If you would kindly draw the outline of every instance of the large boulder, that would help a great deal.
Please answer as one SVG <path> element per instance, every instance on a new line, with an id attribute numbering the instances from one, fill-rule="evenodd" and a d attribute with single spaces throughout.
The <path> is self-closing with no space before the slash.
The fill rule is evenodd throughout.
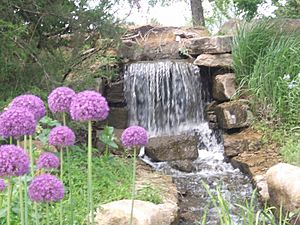
<path id="1" fill-rule="evenodd" d="M 232 36 L 215 36 L 213 37 L 205 37 L 195 38 L 189 39 L 185 41 L 185 47 L 188 53 L 193 56 L 197 56 L 204 53 L 211 54 L 215 54 L 230 53 L 232 48 Z"/>
<path id="2" fill-rule="evenodd" d="M 236 156 L 241 153 L 250 151 L 252 152 L 260 150 L 260 149 L 262 145 L 261 141 L 262 135 L 250 129 L 247 129 L 243 131 L 238 133 L 228 134 L 223 135 L 224 145 L 224 153 L 227 157 L 231 157 Z"/>
<path id="3" fill-rule="evenodd" d="M 137 200 L 134 202 L 133 221 L 133 225 L 170 225 L 176 220 L 177 216 L 177 208 L 174 209 L 171 205 L 163 204 L 155 205 L 154 203 L 143 201 Z M 102 205 L 97 210 L 95 218 L 95 225 L 128 225 L 130 220 L 131 206 L 131 200 L 121 200 Z"/>
<path id="4" fill-rule="evenodd" d="M 227 54 L 202 54 L 198 56 L 194 62 L 195 65 L 209 67 L 219 67 L 227 69 L 232 69 L 233 63 L 232 57 L 231 54 L 225 53 Z"/>
<path id="5" fill-rule="evenodd" d="M 284 163 L 279 163 L 268 170 L 266 174 L 269 194 L 270 198 L 270 204 L 279 208 L 282 204 L 283 209 L 287 211 L 291 211 L 300 210 L 300 169 L 299 167 Z"/>
<path id="6" fill-rule="evenodd" d="M 227 73 L 229 74 L 218 75 L 214 77 L 213 81 L 212 94 L 214 99 L 218 101 L 227 101 L 231 99 L 236 93 L 235 80 L 235 74 L 231 73 Z"/>
<path id="7" fill-rule="evenodd" d="M 136 200 L 134 204 L 134 214 L 133 224 L 136 225 L 178 225 L 178 192 L 176 186 L 172 181 L 172 177 L 161 174 L 156 172 L 150 167 L 141 161 L 137 161 L 137 166 L 136 189 L 138 193 L 144 189 L 142 188 L 149 188 L 149 186 L 158 192 L 161 198 L 161 204 L 155 204 L 145 201 Z M 131 200 L 121 200 L 101 205 L 96 211 L 95 218 L 95 225 L 128 225 L 131 211 Z"/>
<path id="8" fill-rule="evenodd" d="M 197 140 L 195 136 L 181 135 L 174 136 L 168 136 L 151 138 L 148 144 L 145 148 L 145 153 L 155 161 L 167 161 L 180 160 L 189 159 L 193 160 L 198 157 Z"/>
<path id="9" fill-rule="evenodd" d="M 249 110 L 249 106 L 242 101 L 240 101 L 236 100 L 236 101 L 225 102 L 216 106 L 215 111 L 216 117 L 217 115 L 218 124 L 220 128 L 228 130 L 230 129 L 247 127 L 250 125 L 251 121 L 253 118 L 252 114 Z"/>

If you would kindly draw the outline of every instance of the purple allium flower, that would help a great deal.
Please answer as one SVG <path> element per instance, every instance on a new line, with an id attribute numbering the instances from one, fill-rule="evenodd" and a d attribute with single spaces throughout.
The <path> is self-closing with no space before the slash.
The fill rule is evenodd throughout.
<path id="1" fill-rule="evenodd" d="M 54 154 L 49 152 L 47 152 L 40 155 L 37 161 L 37 168 L 40 169 L 44 168 L 45 169 L 57 169 L 60 165 L 60 161 L 58 157 Z"/>
<path id="2" fill-rule="evenodd" d="M 54 202 L 63 199 L 64 195 L 64 187 L 62 182 L 56 177 L 52 175 L 48 174 L 43 174 L 34 178 L 29 186 L 28 191 L 29 196 L 32 201 L 39 202 Z"/>
<path id="3" fill-rule="evenodd" d="M 69 112 L 72 99 L 76 94 L 73 90 L 67 87 L 58 87 L 52 91 L 48 97 L 48 102 L 49 108 L 53 113 L 60 112 Z"/>
<path id="4" fill-rule="evenodd" d="M 0 192 L 3 192 L 6 188 L 6 184 L 4 180 L 2 179 L 0 179 Z"/>
<path id="5" fill-rule="evenodd" d="M 11 107 L 0 115 L 0 135 L 5 138 L 12 137 L 17 137 L 25 135 L 31 135 L 35 132 L 36 126 L 36 121 L 33 114 L 30 111 L 25 108 L 13 107 Z"/>
<path id="6" fill-rule="evenodd" d="M 13 100 L 11 103 L 11 107 L 15 107 L 26 108 L 31 112 L 33 113 L 35 119 L 38 120 L 45 116 L 46 112 L 45 105 L 44 107 L 44 102 L 38 97 L 34 95 L 22 95 L 13 99 Z"/>
<path id="7" fill-rule="evenodd" d="M 126 129 L 123 132 L 121 136 L 121 141 L 123 145 L 127 148 L 145 146 L 148 142 L 148 136 L 147 132 L 143 127 L 137 126 L 131 126 Z"/>
<path id="8" fill-rule="evenodd" d="M 54 146 L 61 147 L 70 146 L 74 145 L 75 141 L 75 135 L 73 131 L 69 128 L 66 126 L 59 126 L 54 128 L 50 131 L 48 139 L 49 143 L 50 144 Z"/>
<path id="9" fill-rule="evenodd" d="M 29 158 L 26 152 L 21 148 L 14 145 L 2 145 L 0 148 L 0 177 L 21 176 L 29 172 Z"/>
<path id="10" fill-rule="evenodd" d="M 100 120 L 104 120 L 108 117 L 109 109 L 108 104 L 106 100 L 100 93 L 93 91 L 85 91 L 78 93 L 73 99 L 71 103 L 70 110 L 71 115 L 72 119 L 78 121 Z"/>

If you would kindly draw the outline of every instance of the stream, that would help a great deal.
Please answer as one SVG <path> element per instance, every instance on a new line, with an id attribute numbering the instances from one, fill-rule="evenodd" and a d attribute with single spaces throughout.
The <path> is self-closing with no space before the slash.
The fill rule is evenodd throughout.
<path id="1" fill-rule="evenodd" d="M 219 224 L 218 213 L 206 189 L 204 188 L 203 183 L 207 184 L 211 193 L 215 195 L 218 188 L 224 199 L 230 202 L 229 207 L 230 215 L 235 224 L 240 224 L 237 214 L 237 208 L 234 203 L 239 203 L 246 199 L 251 197 L 253 190 L 250 180 L 242 173 L 238 169 L 234 169 L 230 163 L 227 163 L 224 157 L 224 147 L 221 133 L 217 130 L 211 130 L 204 118 L 204 111 L 205 105 L 211 101 L 210 93 L 207 80 L 204 76 L 201 76 L 199 68 L 192 64 L 184 62 L 166 61 L 161 61 L 157 62 L 140 62 L 127 65 L 124 76 L 125 82 L 125 89 L 126 99 L 128 103 L 130 124 L 137 124 L 147 129 L 151 137 L 182 134 L 196 135 L 199 141 L 198 146 L 199 157 L 192 162 L 193 171 L 188 173 L 177 170 L 172 167 L 172 162 L 154 162 L 147 156 L 143 154 L 142 159 L 157 170 L 171 176 L 179 191 L 180 225 L 193 225 L 201 224 L 201 219 L 204 213 L 207 212 L 207 225 L 215 225 Z"/>

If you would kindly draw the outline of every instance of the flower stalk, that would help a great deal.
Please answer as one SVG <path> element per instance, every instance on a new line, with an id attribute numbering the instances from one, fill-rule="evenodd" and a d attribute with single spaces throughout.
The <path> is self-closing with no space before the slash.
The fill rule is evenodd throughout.
<path id="1" fill-rule="evenodd" d="M 132 197 L 131 210 L 130 221 L 130 225 L 134 224 L 133 223 L 133 212 L 134 206 L 135 194 L 135 190 L 136 174 L 136 147 L 134 147 L 133 160 L 133 171 L 132 186 Z"/>
<path id="2" fill-rule="evenodd" d="M 89 214 L 91 218 L 88 219 L 88 224 L 90 224 L 94 225 L 93 206 L 93 198 L 92 179 L 92 121 L 89 120 L 88 123 L 88 204 Z"/>

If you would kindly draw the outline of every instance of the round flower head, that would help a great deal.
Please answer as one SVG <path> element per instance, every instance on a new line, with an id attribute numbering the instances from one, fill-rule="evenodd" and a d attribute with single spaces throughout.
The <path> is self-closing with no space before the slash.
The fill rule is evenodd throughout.
<path id="1" fill-rule="evenodd" d="M 21 148 L 14 145 L 2 145 L 0 148 L 0 177 L 1 177 L 21 176 L 29 172 L 29 158 L 25 151 Z"/>
<path id="2" fill-rule="evenodd" d="M 131 126 L 126 129 L 123 132 L 121 136 L 121 141 L 123 145 L 127 148 L 145 146 L 148 142 L 148 137 L 147 132 L 143 127 L 137 126 Z"/>
<path id="3" fill-rule="evenodd" d="M 46 112 L 45 105 L 44 107 L 44 102 L 38 97 L 34 95 L 22 95 L 13 99 L 13 100 L 11 103 L 11 107 L 15 107 L 26 108 L 31 112 L 33 113 L 35 119 L 38 120 L 45 116 Z"/>
<path id="4" fill-rule="evenodd" d="M 2 179 L 0 179 L 0 192 L 3 192 L 6 188 L 6 184 L 4 180 Z"/>
<path id="5" fill-rule="evenodd" d="M 47 152 L 42 154 L 41 154 L 37 161 L 37 168 L 40 169 L 57 169 L 60 165 L 60 161 L 58 157 L 55 154 Z"/>
<path id="6" fill-rule="evenodd" d="M 106 100 L 100 93 L 93 91 L 85 91 L 78 93 L 73 99 L 71 103 L 70 110 L 71 115 L 72 119 L 78 121 L 101 120 L 105 120 L 108 116 L 109 110 L 108 104 Z"/>
<path id="7" fill-rule="evenodd" d="M 70 146 L 74 145 L 75 141 L 75 135 L 73 131 L 69 128 L 66 126 L 59 126 L 52 129 L 49 134 L 48 140 L 50 145 L 61 147 Z"/>
<path id="8" fill-rule="evenodd" d="M 34 178 L 29 186 L 28 191 L 29 196 L 32 201 L 39 202 L 54 202 L 63 199 L 64 195 L 64 187 L 61 181 L 56 177 L 52 175 L 48 174 L 43 174 Z"/>
<path id="9" fill-rule="evenodd" d="M 60 112 L 69 112 L 72 99 L 76 94 L 75 93 L 73 90 L 67 87 L 58 87 L 52 91 L 48 97 L 48 102 L 49 108 L 53 113 Z"/>
<path id="10" fill-rule="evenodd" d="M 0 115 L 0 135 L 5 138 L 12 137 L 17 137 L 25 135 L 31 135 L 35 132 L 36 126 L 36 121 L 33 114 L 28 110 L 26 108 L 12 107 Z"/>

